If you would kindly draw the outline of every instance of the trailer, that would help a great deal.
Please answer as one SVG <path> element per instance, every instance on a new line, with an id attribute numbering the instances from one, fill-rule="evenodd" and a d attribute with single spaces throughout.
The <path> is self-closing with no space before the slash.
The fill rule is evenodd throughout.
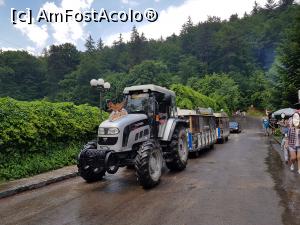
<path id="1" fill-rule="evenodd" d="M 212 148 L 216 142 L 216 135 L 215 131 L 216 129 L 215 116 L 213 115 L 213 111 L 209 108 L 199 108 L 196 110 L 178 109 L 178 116 L 183 119 L 187 121 L 189 125 L 188 134 L 188 148 L 190 153 L 196 153 L 204 149 Z"/>
<path id="2" fill-rule="evenodd" d="M 219 143 L 223 143 L 227 141 L 228 141 L 230 132 L 229 123 L 229 119 L 228 115 L 224 112 L 220 112 L 218 113 L 214 113 L 216 124 L 216 130 L 217 142 Z"/>

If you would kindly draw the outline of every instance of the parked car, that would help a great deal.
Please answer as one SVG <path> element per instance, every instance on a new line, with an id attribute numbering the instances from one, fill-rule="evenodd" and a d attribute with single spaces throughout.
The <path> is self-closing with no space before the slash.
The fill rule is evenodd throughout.
<path id="1" fill-rule="evenodd" d="M 241 128 L 239 123 L 237 122 L 229 122 L 230 133 L 240 133 L 241 132 Z"/>

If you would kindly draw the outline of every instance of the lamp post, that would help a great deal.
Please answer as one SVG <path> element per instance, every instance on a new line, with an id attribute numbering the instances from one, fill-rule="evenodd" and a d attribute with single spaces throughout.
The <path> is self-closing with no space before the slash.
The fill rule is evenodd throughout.
<path id="1" fill-rule="evenodd" d="M 90 82 L 91 87 L 97 88 L 98 91 L 99 89 L 100 105 L 99 103 L 100 115 L 100 120 L 102 120 L 102 93 L 103 93 L 109 90 L 111 86 L 109 82 L 106 82 L 102 79 L 100 77 L 97 81 L 97 79 L 92 79 Z"/>

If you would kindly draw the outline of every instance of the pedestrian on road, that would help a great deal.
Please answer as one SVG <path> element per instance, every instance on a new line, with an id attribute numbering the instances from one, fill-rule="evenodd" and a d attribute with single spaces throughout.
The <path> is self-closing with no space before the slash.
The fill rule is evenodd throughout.
<path id="1" fill-rule="evenodd" d="M 282 126 L 281 127 L 281 132 L 283 136 L 281 144 L 281 148 L 284 153 L 284 157 L 286 165 L 287 164 L 289 164 L 289 159 L 288 142 L 288 133 L 289 127 L 288 120 L 284 120 L 284 118 L 282 121 L 278 122 L 278 125 Z"/>
<path id="2" fill-rule="evenodd" d="M 289 121 L 290 127 L 288 133 L 288 147 L 290 155 L 290 160 L 291 164 L 290 166 L 290 170 L 293 171 L 295 170 L 295 165 L 294 165 L 298 158 L 298 172 L 300 175 L 300 132 L 299 132 L 300 130 L 295 128 L 292 123 L 292 122 L 291 118 Z"/>
<path id="3" fill-rule="evenodd" d="M 269 137 L 269 125 L 270 127 L 269 120 L 266 118 L 264 118 L 263 121 L 264 135 L 267 136 L 268 135 Z"/>
<path id="4" fill-rule="evenodd" d="M 269 119 L 271 131 L 271 134 L 274 135 L 276 127 L 276 119 L 272 117 L 272 118 Z"/>

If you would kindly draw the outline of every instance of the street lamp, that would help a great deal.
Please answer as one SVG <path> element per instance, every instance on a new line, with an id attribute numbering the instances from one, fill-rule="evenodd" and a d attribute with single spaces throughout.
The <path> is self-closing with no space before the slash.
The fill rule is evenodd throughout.
<path id="1" fill-rule="evenodd" d="M 102 121 L 102 93 L 104 93 L 109 90 L 111 86 L 109 82 L 105 82 L 102 78 L 97 79 L 99 80 L 96 79 L 92 79 L 90 82 L 91 87 L 97 88 L 99 90 L 100 100 L 99 109 L 100 107 L 100 118 Z"/>

